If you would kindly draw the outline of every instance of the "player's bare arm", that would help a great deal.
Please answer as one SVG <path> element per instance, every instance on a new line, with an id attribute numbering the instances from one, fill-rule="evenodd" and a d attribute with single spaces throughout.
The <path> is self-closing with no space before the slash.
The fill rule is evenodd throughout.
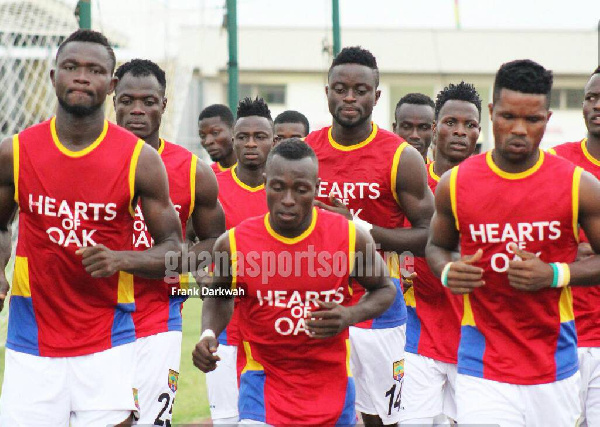
<path id="1" fill-rule="evenodd" d="M 589 172 L 583 172 L 581 176 L 579 195 L 580 202 L 579 207 L 579 223 L 589 241 L 594 254 L 581 258 L 569 264 L 570 276 L 569 286 L 593 286 L 600 282 L 600 255 L 595 255 L 600 252 L 600 183 Z M 534 291 L 552 286 L 554 274 L 553 269 L 549 264 L 542 261 L 532 253 L 515 248 L 515 254 L 519 256 L 522 260 L 510 261 L 508 273 L 511 286 L 524 291 Z"/>
<path id="2" fill-rule="evenodd" d="M 432 219 L 429 238 L 426 249 L 427 261 L 433 273 L 440 277 L 445 267 L 451 262 L 447 275 L 447 286 L 454 294 L 463 294 L 471 292 L 475 289 L 484 285 L 483 278 L 483 268 L 472 265 L 482 257 L 482 251 L 478 250 L 475 254 L 461 257 L 458 251 L 459 235 L 451 205 L 449 180 L 450 182 L 450 173 L 448 172 L 442 176 L 436 190 L 435 201 L 435 211 Z"/>
<path id="3" fill-rule="evenodd" d="M 398 166 L 395 185 L 400 206 L 411 223 L 412 227 L 391 229 L 374 226 L 371 233 L 375 241 L 381 245 L 382 250 L 401 252 L 410 251 L 416 256 L 424 256 L 425 247 L 429 230 L 430 221 L 434 210 L 434 204 L 433 195 L 427 183 L 427 172 L 422 158 L 418 151 L 411 146 L 407 146 L 401 154 Z"/>
<path id="4" fill-rule="evenodd" d="M 14 193 L 15 189 L 14 185 L 13 164 L 12 138 L 6 138 L 0 145 L 0 310 L 2 310 L 7 293 L 9 289 L 9 285 L 5 275 L 5 269 L 11 254 L 11 236 L 10 225 L 15 214 L 17 205 L 14 199 Z"/>
<path id="5" fill-rule="evenodd" d="M 200 340 L 196 345 L 192 355 L 194 365 L 205 373 L 214 370 L 219 357 L 214 354 L 217 350 L 218 344 L 217 338 L 226 327 L 230 320 L 233 313 L 234 305 L 234 301 L 233 297 L 224 296 L 222 297 L 213 297 L 205 298 L 202 310 L 202 336 Z M 220 288 L 225 289 L 230 289 L 232 284 L 231 264 L 231 253 L 229 241 L 229 231 L 219 237 L 214 245 L 213 258 L 215 261 L 214 273 L 210 287 L 214 289 Z M 212 331 L 213 333 L 208 334 L 204 331 Z"/>
<path id="6" fill-rule="evenodd" d="M 169 197 L 167 175 L 164 165 L 157 152 L 152 147 L 144 145 L 141 150 L 136 170 L 134 206 L 139 198 L 143 215 L 149 231 L 155 243 L 153 247 L 145 251 L 114 251 L 101 245 L 80 249 L 77 253 L 81 255 L 83 264 L 92 277 L 108 277 L 119 271 L 124 271 L 139 276 L 151 278 L 163 278 L 165 274 L 165 257 L 168 252 L 181 252 L 182 234 L 179 218 Z"/>
<path id="7" fill-rule="evenodd" d="M 360 322 L 377 317 L 387 310 L 393 302 L 396 294 L 396 289 L 391 279 L 383 258 L 377 253 L 373 239 L 369 233 L 357 227 L 356 232 L 356 241 L 354 270 L 356 279 L 367 291 L 358 303 L 349 307 L 330 302 L 317 301 L 319 308 L 311 313 L 311 317 L 306 322 L 307 329 L 313 338 L 327 338 L 338 334 L 348 327 Z"/>

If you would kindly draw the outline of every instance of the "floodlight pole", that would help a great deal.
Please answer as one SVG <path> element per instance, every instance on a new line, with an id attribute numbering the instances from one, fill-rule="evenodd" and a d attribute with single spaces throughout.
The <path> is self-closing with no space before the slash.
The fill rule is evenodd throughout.
<path id="1" fill-rule="evenodd" d="M 79 0 L 77 6 L 79 24 L 79 28 L 84 29 L 92 29 L 91 20 L 91 0 Z"/>
<path id="2" fill-rule="evenodd" d="M 229 106 L 234 113 L 237 109 L 238 99 L 238 82 L 239 78 L 238 59 L 237 32 L 237 0 L 226 0 L 227 10 L 227 20 L 228 42 L 229 53 L 228 72 L 228 100 Z"/>
<path id="3" fill-rule="evenodd" d="M 332 0 L 332 20 L 333 42 L 333 56 L 335 57 L 340 52 L 341 48 L 340 22 L 339 9 L 339 0 Z"/>

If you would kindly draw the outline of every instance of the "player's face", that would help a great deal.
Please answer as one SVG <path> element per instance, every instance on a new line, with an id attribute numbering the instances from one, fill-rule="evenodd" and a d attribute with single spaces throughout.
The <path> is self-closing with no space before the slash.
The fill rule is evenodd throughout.
<path id="1" fill-rule="evenodd" d="M 268 154 L 272 147 L 274 142 L 273 127 L 272 123 L 267 118 L 258 116 L 240 117 L 236 122 L 234 129 L 234 151 L 239 163 L 250 168 L 258 168 L 265 164 Z"/>
<path id="2" fill-rule="evenodd" d="M 161 122 L 162 115 L 165 109 L 167 100 L 164 96 L 164 91 L 154 75 L 142 76 L 134 76 L 130 73 L 126 73 L 118 82 L 116 88 L 114 102 L 117 124 L 125 128 L 133 133 L 141 139 L 145 139 L 154 134 L 158 134 Z"/>
<path id="3" fill-rule="evenodd" d="M 596 137 L 600 137 L 600 74 L 596 74 L 591 77 L 585 88 L 583 107 L 583 112 L 584 118 L 588 132 Z"/>
<path id="4" fill-rule="evenodd" d="M 233 135 L 231 127 L 218 116 L 216 117 L 205 118 L 199 121 L 199 133 L 201 144 L 207 151 L 212 161 L 217 162 L 228 157 L 233 149 Z"/>
<path id="5" fill-rule="evenodd" d="M 506 161 L 512 163 L 521 163 L 526 161 L 537 152 L 551 114 L 547 107 L 547 96 L 539 94 L 527 94 L 507 89 L 502 89 L 495 104 L 489 104 L 490 115 L 492 120 L 495 143 L 495 148 L 500 156 Z"/>
<path id="6" fill-rule="evenodd" d="M 52 70 L 50 75 L 60 106 L 69 113 L 75 116 L 82 117 L 90 115 L 100 109 L 109 93 L 114 89 L 114 82 L 112 78 L 112 70 L 113 64 L 108 52 L 105 47 L 97 43 L 85 42 L 68 42 L 61 51 L 57 59 L 56 68 Z"/>
<path id="7" fill-rule="evenodd" d="M 448 159 L 454 162 L 459 162 L 464 160 L 473 154 L 480 132 L 479 117 L 479 113 L 476 106 L 470 102 L 457 100 L 448 100 L 442 107 L 439 113 L 435 128 L 437 155 Z"/>
<path id="8" fill-rule="evenodd" d="M 434 121 L 434 110 L 430 105 L 407 104 L 402 104 L 396 111 L 393 127 L 394 132 L 405 140 L 411 145 L 418 150 L 421 155 L 425 157 L 432 140 L 433 136 L 432 126 Z"/>
<path id="9" fill-rule="evenodd" d="M 292 137 L 300 138 L 304 138 L 307 134 L 304 125 L 301 123 L 279 123 L 274 125 L 275 141 L 277 143 L 285 139 L 294 138 Z"/>
<path id="10" fill-rule="evenodd" d="M 299 234 L 310 225 L 312 207 L 318 185 L 318 173 L 316 161 L 308 157 L 297 160 L 289 160 L 277 155 L 270 160 L 265 173 L 266 181 L 265 187 L 268 206 L 272 222 L 276 229 L 292 234 Z"/>
<path id="11" fill-rule="evenodd" d="M 326 88 L 329 110 L 335 121 L 345 128 L 352 128 L 358 126 L 366 121 L 370 121 L 373 108 L 376 104 L 380 95 L 380 91 L 376 89 L 376 78 L 374 70 L 366 66 L 355 64 L 344 64 L 333 67 L 329 76 L 329 82 Z"/>

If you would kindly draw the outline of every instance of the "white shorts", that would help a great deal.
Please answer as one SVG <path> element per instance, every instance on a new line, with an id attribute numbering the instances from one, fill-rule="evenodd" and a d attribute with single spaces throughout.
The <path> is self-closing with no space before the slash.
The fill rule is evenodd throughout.
<path id="1" fill-rule="evenodd" d="M 217 364 L 216 369 L 206 374 L 206 379 L 211 418 L 214 420 L 225 418 L 239 417 L 238 403 L 239 387 L 237 379 L 237 371 L 236 367 L 237 359 L 237 346 L 219 344 L 216 354 L 222 359 Z"/>
<path id="2" fill-rule="evenodd" d="M 583 421 L 581 426 L 600 426 L 600 348 L 596 347 L 585 347 L 578 348 L 579 364 L 581 376 L 581 390 L 580 394 L 582 405 L 582 417 Z"/>
<path id="3" fill-rule="evenodd" d="M 180 364 L 182 332 L 178 331 L 169 331 L 138 339 L 135 343 L 135 354 L 137 365 L 134 384 L 138 394 L 139 410 L 139 418 L 136 423 L 140 425 L 165 425 L 167 420 L 171 423 L 173 404 L 177 388 Z"/>
<path id="4" fill-rule="evenodd" d="M 355 380 L 356 390 L 356 411 L 366 414 L 379 416 L 385 424 L 393 424 L 399 422 L 400 401 L 404 371 L 404 350 L 406 339 L 406 324 L 398 327 L 383 329 L 366 329 L 354 327 L 350 327 L 351 356 L 350 358 L 351 370 Z"/>
<path id="5" fill-rule="evenodd" d="M 578 372 L 569 378 L 551 383 L 535 385 L 517 385 L 493 381 L 461 374 L 457 374 L 456 393 L 458 420 L 459 424 L 497 424 L 503 427 L 574 427 L 581 414 L 581 407 L 579 399 L 580 376 Z"/>
<path id="6" fill-rule="evenodd" d="M 133 391 L 133 383 L 135 366 L 134 351 L 134 343 L 128 343 L 101 352 L 75 357 L 41 357 L 6 349 L 4 378 L 0 400 L 0 425 L 14 427 L 20 426 L 45 427 L 105 427 L 110 424 L 118 424 L 129 418 L 136 409 Z"/>
<path id="7" fill-rule="evenodd" d="M 443 362 L 417 354 L 405 352 L 405 371 L 400 416 L 400 421 L 409 424 L 424 423 L 422 419 L 431 419 L 431 423 L 442 414 L 455 420 L 456 416 L 455 387 L 457 371 L 457 365 Z"/>

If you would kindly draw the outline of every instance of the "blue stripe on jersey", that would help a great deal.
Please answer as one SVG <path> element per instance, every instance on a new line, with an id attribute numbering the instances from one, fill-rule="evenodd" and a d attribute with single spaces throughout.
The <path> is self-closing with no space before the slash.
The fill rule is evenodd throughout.
<path id="1" fill-rule="evenodd" d="M 461 328 L 461 336 L 458 354 L 458 372 L 462 374 L 483 378 L 483 357 L 485 350 L 485 338 L 477 328 L 476 326 L 464 325 Z"/>
<path id="2" fill-rule="evenodd" d="M 228 341 L 227 340 L 227 336 L 226 329 L 228 328 L 225 328 L 218 337 L 218 340 L 219 344 L 225 345 L 229 345 Z"/>
<path id="3" fill-rule="evenodd" d="M 9 316 L 7 340 L 6 347 L 12 350 L 34 355 L 39 356 L 38 326 L 36 320 L 31 297 L 11 295 L 9 305 Z"/>
<path id="4" fill-rule="evenodd" d="M 249 370 L 240 375 L 240 381 L 238 407 L 240 420 L 245 419 L 259 421 L 265 424 L 266 420 L 266 414 L 264 392 L 264 388 L 266 376 L 264 371 L 253 371 Z"/>
<path id="5" fill-rule="evenodd" d="M 132 313 L 135 309 L 135 303 L 118 303 L 115 312 L 111 333 L 111 346 L 113 347 L 135 341 L 135 330 L 132 317 Z"/>
<path id="6" fill-rule="evenodd" d="M 578 368 L 577 343 L 577 338 L 574 320 L 560 323 L 560 330 L 557 342 L 557 346 L 555 354 L 556 372 L 556 381 L 568 378 L 577 372 Z"/>
<path id="7" fill-rule="evenodd" d="M 410 353 L 418 354 L 418 347 L 420 338 L 421 328 L 421 324 L 420 320 L 417 315 L 416 309 L 415 307 L 407 306 L 407 317 L 406 340 L 405 351 L 412 352 Z"/>
<path id="8" fill-rule="evenodd" d="M 169 312 L 168 327 L 168 331 L 182 331 L 182 322 L 181 309 L 183 302 L 188 298 L 184 297 L 171 297 L 169 301 Z"/>
<path id="9" fill-rule="evenodd" d="M 344 405 L 340 416 L 336 422 L 335 426 L 354 426 L 357 420 L 355 408 L 355 385 L 353 377 L 348 377 L 348 380 Z"/>
<path id="10" fill-rule="evenodd" d="M 384 329 L 404 325 L 407 320 L 407 311 L 402 290 L 400 283 L 400 279 L 396 278 L 392 278 L 397 290 L 395 299 L 391 307 L 380 316 L 374 319 L 372 323 L 371 329 Z"/>

